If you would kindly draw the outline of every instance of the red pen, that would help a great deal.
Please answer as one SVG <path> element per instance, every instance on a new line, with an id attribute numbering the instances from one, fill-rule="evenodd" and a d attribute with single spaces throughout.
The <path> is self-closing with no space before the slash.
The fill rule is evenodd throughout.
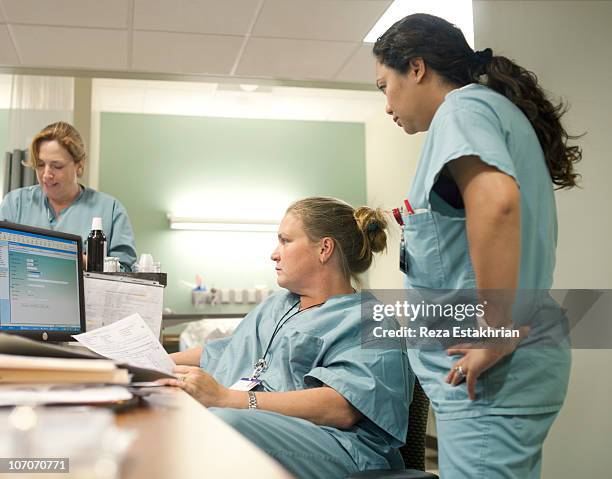
<path id="1" fill-rule="evenodd" d="M 404 202 L 405 206 L 406 205 L 408 215 L 409 214 L 414 215 L 415 213 L 413 209 L 408 200 L 409 199 L 405 199 Z"/>
<path id="2" fill-rule="evenodd" d="M 394 208 L 392 211 L 395 218 L 397 222 L 400 226 L 403 226 L 404 224 L 401 214 L 398 208 Z"/>

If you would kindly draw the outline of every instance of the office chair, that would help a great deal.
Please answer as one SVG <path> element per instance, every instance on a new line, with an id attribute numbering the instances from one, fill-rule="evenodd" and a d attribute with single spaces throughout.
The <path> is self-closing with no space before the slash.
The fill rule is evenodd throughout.
<path id="1" fill-rule="evenodd" d="M 406 469 L 404 470 L 370 470 L 352 474 L 346 479 L 438 479 L 438 476 L 432 473 L 424 472 L 425 466 L 425 442 L 429 405 L 429 400 L 423 390 L 418 380 L 415 380 L 415 385 L 411 404 L 409 410 L 409 425 L 406 440 L 406 444 L 400 448 L 400 453 L 403 459 Z"/>

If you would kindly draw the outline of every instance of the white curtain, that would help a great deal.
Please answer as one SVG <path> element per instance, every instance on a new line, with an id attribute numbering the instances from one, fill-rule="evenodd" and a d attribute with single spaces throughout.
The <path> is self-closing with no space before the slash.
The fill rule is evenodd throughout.
<path id="1" fill-rule="evenodd" d="M 11 83 L 10 103 L 8 117 L 7 153 L 13 154 L 15 150 L 19 151 L 28 150 L 32 138 L 42 129 L 49 124 L 59 121 L 73 122 L 74 98 L 74 78 L 21 75 L 13 75 Z M 4 163 L 0 169 L 0 173 L 3 177 L 2 186 L 2 196 L 7 192 L 24 184 L 16 184 L 13 179 L 28 177 L 27 172 L 22 171 L 18 173 L 13 169 L 19 167 L 18 162 L 12 161 L 12 165 L 4 158 Z M 0 157 L 9 157 L 3 152 Z"/>

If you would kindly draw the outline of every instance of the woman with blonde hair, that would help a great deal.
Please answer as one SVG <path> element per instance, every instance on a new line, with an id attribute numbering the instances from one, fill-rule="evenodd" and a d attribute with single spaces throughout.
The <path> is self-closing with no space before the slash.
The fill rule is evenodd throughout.
<path id="1" fill-rule="evenodd" d="M 405 441 L 409 399 L 414 381 L 399 341 L 392 347 L 379 348 L 374 340 L 362 339 L 362 307 L 371 300 L 353 289 L 351 279 L 370 268 L 373 253 L 383 250 L 386 244 L 386 221 L 382 212 L 365 207 L 355 209 L 339 199 L 313 197 L 294 202 L 288 209 L 278 229 L 278 244 L 271 257 L 275 263 L 278 285 L 285 289 L 266 300 L 245 317 L 231 337 L 210 342 L 206 346 L 174 354 L 178 379 L 164 382 L 183 389 L 281 463 L 299 478 L 342 478 L 358 470 L 404 468 L 397 448 Z"/>
<path id="2" fill-rule="evenodd" d="M 0 206 L 0 220 L 80 235 L 85 243 L 92 226 L 92 217 L 101 217 L 103 229 L 107 239 L 107 255 L 119 258 L 123 269 L 129 270 L 136 259 L 133 231 L 126 210 L 120 202 L 111 196 L 81 185 L 78 180 L 83 174 L 87 157 L 81 136 L 73 126 L 65 122 L 58 122 L 47 126 L 36 135 L 31 144 L 27 165 L 36 171 L 38 185 L 21 188 L 7 193 Z"/>

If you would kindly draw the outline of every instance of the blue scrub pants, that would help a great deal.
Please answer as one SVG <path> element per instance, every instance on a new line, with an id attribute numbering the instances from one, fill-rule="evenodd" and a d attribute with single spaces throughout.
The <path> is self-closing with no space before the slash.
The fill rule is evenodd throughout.
<path id="1" fill-rule="evenodd" d="M 231 426 L 264 451 L 278 461 L 288 470 L 297 477 L 301 478 L 326 479 L 343 478 L 352 473 L 358 471 L 358 467 L 348 453 L 333 437 L 320 427 L 308 421 L 298 418 L 291 417 L 268 411 L 258 410 L 215 408 L 209 408 L 209 411 Z"/>
<path id="2" fill-rule="evenodd" d="M 438 450 L 439 467 L 441 479 L 540 479 L 542 451 L 542 445 L 557 413 L 550 413 L 530 415 L 491 415 L 468 418 L 437 420 Z"/>

